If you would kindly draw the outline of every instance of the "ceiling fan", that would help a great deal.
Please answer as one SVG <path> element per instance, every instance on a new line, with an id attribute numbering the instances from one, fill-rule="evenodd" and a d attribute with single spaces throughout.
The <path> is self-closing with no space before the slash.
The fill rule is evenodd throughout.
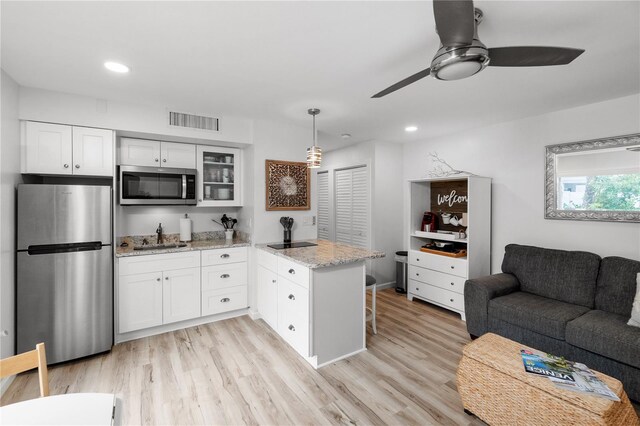
<path id="1" fill-rule="evenodd" d="M 439 80 L 456 80 L 469 77 L 481 71 L 487 66 L 514 67 L 522 67 L 564 65 L 568 64 L 584 52 L 584 49 L 557 47 L 533 46 L 522 46 L 487 48 L 478 38 L 477 28 L 483 17 L 483 12 L 479 9 L 474 7 L 472 0 L 433 0 L 436 29 L 442 44 L 432 60 L 431 66 L 399 82 L 372 96 L 372 98 L 379 98 L 389 94 L 430 75 Z"/>

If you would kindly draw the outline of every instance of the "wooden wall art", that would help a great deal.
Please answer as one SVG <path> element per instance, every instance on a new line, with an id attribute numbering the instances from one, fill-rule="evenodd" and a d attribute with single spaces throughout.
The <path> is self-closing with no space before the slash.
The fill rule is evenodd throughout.
<path id="1" fill-rule="evenodd" d="M 266 210 L 271 211 L 278 210 L 282 211 L 287 210 L 310 210 L 310 171 L 307 166 L 307 162 L 296 162 L 272 160 L 265 160 L 266 182 Z"/>

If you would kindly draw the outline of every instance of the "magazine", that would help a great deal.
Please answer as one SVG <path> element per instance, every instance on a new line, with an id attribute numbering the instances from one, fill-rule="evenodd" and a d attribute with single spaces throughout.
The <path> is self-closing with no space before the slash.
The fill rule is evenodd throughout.
<path id="1" fill-rule="evenodd" d="M 584 364 L 568 361 L 561 357 L 536 351 L 522 349 L 521 352 L 524 368 L 527 373 L 545 376 L 555 385 L 560 388 L 600 397 L 616 401 L 620 401 L 616 394 L 610 390 L 608 386 L 596 377 L 595 373 Z"/>

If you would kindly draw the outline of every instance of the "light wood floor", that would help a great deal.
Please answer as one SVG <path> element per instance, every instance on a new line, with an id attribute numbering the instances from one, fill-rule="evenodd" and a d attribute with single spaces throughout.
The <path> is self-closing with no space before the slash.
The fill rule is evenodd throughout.
<path id="1" fill-rule="evenodd" d="M 367 335 L 368 351 L 316 371 L 296 354 L 283 340 L 262 321 L 254 321 L 245 316 L 116 345 L 110 353 L 50 368 L 49 376 L 51 395 L 78 392 L 115 392 L 121 402 L 120 418 L 122 424 L 263 424 L 276 425 L 329 424 L 469 424 L 478 425 L 484 423 L 463 413 L 455 382 L 455 373 L 463 345 L 469 341 L 465 326 L 457 315 L 419 301 L 409 302 L 390 289 L 378 292 L 378 335 Z M 18 376 L 2 398 L 1 405 L 38 397 L 38 384 L 35 372 Z"/>

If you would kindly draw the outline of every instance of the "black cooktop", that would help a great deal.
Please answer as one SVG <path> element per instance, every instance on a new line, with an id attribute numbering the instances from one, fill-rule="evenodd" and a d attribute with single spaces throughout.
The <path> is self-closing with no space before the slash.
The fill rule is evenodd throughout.
<path id="1" fill-rule="evenodd" d="M 271 244 L 266 246 L 277 250 L 278 250 L 294 248 L 317 246 L 317 244 L 308 242 L 293 242 L 291 243 Z"/>

